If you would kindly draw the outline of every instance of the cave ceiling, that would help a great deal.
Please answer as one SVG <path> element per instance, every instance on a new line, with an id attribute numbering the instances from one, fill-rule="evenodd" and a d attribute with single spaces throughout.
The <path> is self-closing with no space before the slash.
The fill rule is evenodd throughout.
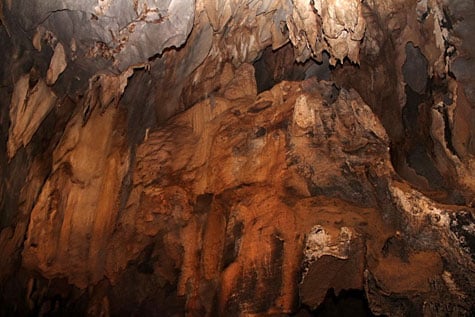
<path id="1" fill-rule="evenodd" d="M 262 316 L 321 312 L 330 290 L 338 296 L 350 289 L 361 293 L 371 314 L 396 316 L 415 315 L 472 315 L 475 308 L 475 3 L 468 0 L 83 0 L 0 0 L 0 264 L 0 315 L 84 314 L 113 315 Z"/>

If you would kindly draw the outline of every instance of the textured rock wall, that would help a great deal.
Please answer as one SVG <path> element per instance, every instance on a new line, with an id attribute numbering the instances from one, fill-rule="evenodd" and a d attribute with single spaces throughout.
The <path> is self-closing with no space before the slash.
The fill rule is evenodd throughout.
<path id="1" fill-rule="evenodd" d="M 469 153 L 473 118 L 464 88 L 470 89 L 470 84 L 462 84 L 461 77 L 454 76 L 452 72 L 456 69 L 460 59 L 467 51 L 457 43 L 465 41 L 453 30 L 469 28 L 469 23 L 462 22 L 451 15 L 453 6 L 441 6 L 435 1 L 396 2 L 387 3 L 368 2 L 364 7 L 364 15 L 367 19 L 366 36 L 361 48 L 362 61 L 360 65 L 362 72 L 349 66 L 337 67 L 333 79 L 346 87 L 354 87 L 380 118 L 392 141 L 392 160 L 399 174 L 435 199 L 446 203 L 465 204 L 471 205 L 474 191 L 472 181 L 473 154 Z M 465 120 L 459 119 L 463 112 Z"/>
<path id="2" fill-rule="evenodd" d="M 0 3 L 1 70 L 0 105 L 0 310 L 3 315 L 81 314 L 95 315 L 261 315 L 307 313 L 319 307 L 330 288 L 337 294 L 351 288 L 363 292 L 373 313 L 391 315 L 469 315 L 474 311 L 473 212 L 475 195 L 473 86 L 470 5 L 469 1 L 235 1 L 88 1 L 78 4 L 66 1 L 14 2 L 5 0 Z"/>

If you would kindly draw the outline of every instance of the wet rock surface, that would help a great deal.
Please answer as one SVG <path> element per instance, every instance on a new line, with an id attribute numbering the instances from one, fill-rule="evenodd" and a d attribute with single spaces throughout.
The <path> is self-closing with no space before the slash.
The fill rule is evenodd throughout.
<path id="1" fill-rule="evenodd" d="M 346 313 L 345 304 L 366 315 L 447 315 L 470 316 L 474 311 L 475 118 L 470 70 L 473 50 L 470 30 L 473 5 L 465 1 L 234 1 L 88 1 L 79 4 L 68 1 L 40 1 L 34 5 L 8 0 L 0 2 L 0 53 L 0 68 L 0 315 L 55 315 L 248 316 L 328 314 Z"/>
<path id="2" fill-rule="evenodd" d="M 459 215 L 460 227 L 466 228 L 465 213 L 451 206 L 442 207 L 399 181 L 390 164 L 387 135 L 376 117 L 355 91 L 335 87 L 333 83 L 311 79 L 299 83 L 283 82 L 256 96 L 254 78 L 246 66 L 236 71 L 242 85 L 237 91 L 231 82 L 224 94 L 233 98 L 206 99 L 168 122 L 164 127 L 149 131 L 143 143 L 137 148 L 130 194 L 124 209 L 120 211 L 110 198 L 117 197 L 124 171 L 120 166 L 127 166 L 126 156 L 107 157 L 105 169 L 112 173 L 91 174 L 95 169 L 81 165 L 87 161 L 74 159 L 90 145 L 112 153 L 115 145 L 121 147 L 120 134 L 112 138 L 98 129 L 106 129 L 104 116 L 109 116 L 111 125 L 117 117 L 112 107 L 101 115 L 96 108 L 86 126 L 72 122 L 56 151 L 53 172 L 46 182 L 32 211 L 22 255 L 24 268 L 37 271 L 47 279 L 62 277 L 80 289 L 107 278 L 112 283 L 102 291 L 103 300 L 89 302 L 88 310 L 118 309 L 110 302 L 119 295 L 115 292 L 137 278 L 140 285 L 175 285 L 170 295 L 162 294 L 159 302 L 170 296 L 183 305 L 175 308 L 177 313 L 182 309 L 191 314 L 217 313 L 221 315 L 294 313 L 301 302 L 314 310 L 322 303 L 328 290 L 363 289 L 369 294 L 369 306 L 376 312 L 387 314 L 394 310 L 390 294 L 395 294 L 416 306 L 398 308 L 402 314 L 424 309 L 419 298 L 443 300 L 439 294 L 450 292 L 455 297 L 468 298 L 455 281 L 456 293 L 444 282 L 443 273 L 453 271 L 470 281 L 471 274 L 464 270 L 464 265 L 472 265 L 469 247 L 463 244 L 463 253 L 455 255 L 454 245 L 461 242 L 460 228 L 454 238 L 454 222 L 449 214 Z M 459 262 L 448 268 L 443 263 L 456 256 Z M 80 135 L 72 145 L 69 136 L 76 129 Z M 139 307 L 145 308 L 141 297 L 133 297 Z M 142 282 L 146 275 L 152 277 L 152 284 Z M 469 311 L 471 307 L 461 305 L 460 312 Z M 388 195 L 387 200 L 382 200 L 380 192 Z"/>

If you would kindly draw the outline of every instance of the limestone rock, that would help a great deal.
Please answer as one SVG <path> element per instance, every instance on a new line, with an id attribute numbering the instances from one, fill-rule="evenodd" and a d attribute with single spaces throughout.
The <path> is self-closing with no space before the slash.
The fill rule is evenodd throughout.
<path id="1" fill-rule="evenodd" d="M 9 132 L 8 145 L 8 157 L 11 159 L 16 153 L 19 148 L 28 144 L 39 126 L 55 104 L 56 100 L 56 96 L 47 86 L 43 79 L 39 79 L 35 85 L 30 88 L 30 75 L 26 74 L 17 81 L 12 97 L 10 109 L 10 116 L 11 124 Z M 31 80 L 36 80 L 32 78 Z"/>
<path id="2" fill-rule="evenodd" d="M 123 71 L 130 66 L 144 62 L 150 57 L 163 51 L 166 47 L 179 47 L 184 43 L 192 28 L 194 17 L 194 1 L 162 1 L 158 2 L 145 0 L 132 1 L 118 0 L 78 2 L 66 0 L 39 1 L 33 5 L 26 1 L 16 1 L 7 6 L 4 14 L 6 23 L 24 28 L 26 30 L 33 30 L 40 26 L 44 27 L 46 31 L 52 32 L 66 49 L 74 38 L 77 45 L 78 54 L 91 57 L 99 56 L 106 59 L 113 59 L 119 70 Z M 17 14 L 19 19 L 13 19 Z"/>
<path id="3" fill-rule="evenodd" d="M 65 69 L 67 65 L 65 53 L 63 45 L 61 43 L 57 43 L 56 47 L 55 48 L 53 56 L 51 60 L 49 69 L 48 70 L 46 80 L 47 84 L 51 86 L 55 83 L 59 76 Z"/>
<path id="4" fill-rule="evenodd" d="M 67 315 L 221 316 L 304 315 L 326 310 L 333 297 L 338 305 L 345 296 L 355 296 L 368 313 L 401 316 L 472 316 L 474 309 L 475 141 L 473 3 L 468 0 L 387 1 L 363 0 L 181 0 L 19 1 L 2 0 L 0 8 L 0 101 L 0 165 L 0 316 Z"/>
<path id="5" fill-rule="evenodd" d="M 119 221 L 120 228 L 111 239 L 113 251 L 132 237 L 136 237 L 127 254 L 115 251 L 108 254 L 108 277 L 116 281 L 129 262 L 158 237 L 167 237 L 161 244 L 173 260 L 174 266 L 157 261 L 152 263 L 153 271 L 169 281 L 177 283 L 177 294 L 187 297 L 186 310 L 195 312 L 216 309 L 222 314 L 266 314 L 271 312 L 290 313 L 296 307 L 299 296 L 314 308 L 323 300 L 327 289 L 370 288 L 369 294 L 384 289 L 385 294 L 395 292 L 412 299 L 414 291 L 420 296 L 432 296 L 439 293 L 444 284 L 428 285 L 427 279 L 443 281 L 441 259 L 446 253 L 436 253 L 430 241 L 399 247 L 393 242 L 403 229 L 406 239 L 416 238 L 421 230 L 437 241 L 448 241 L 451 231 L 442 213 L 433 216 L 442 226 L 432 227 L 418 221 L 408 220 L 411 226 L 403 227 L 393 222 L 408 217 L 407 205 L 398 199 L 410 194 L 391 182 L 395 175 L 389 163 L 387 136 L 377 119 L 354 91 L 340 90 L 328 83 L 310 80 L 299 84 L 285 82 L 259 95 L 253 103 L 216 99 L 214 107 L 211 101 L 202 102 L 173 120 L 165 127 L 150 133 L 145 143 L 138 148 L 133 189 L 125 212 Z M 416 278 L 412 274 L 401 276 L 398 270 L 390 269 L 396 265 L 405 265 L 408 258 L 407 273 L 425 269 L 425 275 Z M 329 266 L 344 270 L 346 277 L 317 273 Z M 388 201 L 373 196 L 375 192 L 400 192 Z M 430 199 L 420 195 L 415 204 L 427 204 L 424 210 L 432 208 Z M 389 306 L 373 305 L 376 312 L 389 313 Z M 172 278 L 171 270 L 181 271 L 177 281 Z M 295 276 L 306 272 L 300 287 Z M 425 266 L 424 255 L 435 260 Z M 317 293 L 312 285 L 323 280 Z M 217 307 L 209 306 L 213 298 L 218 298 Z M 468 259 L 466 254 L 460 258 L 463 263 Z M 305 122 L 298 118 L 313 118 Z"/>
<path id="6" fill-rule="evenodd" d="M 103 274 L 104 256 L 103 251 L 107 246 L 119 207 L 117 200 L 122 181 L 128 169 L 129 160 L 124 137 L 120 132 L 120 115 L 115 108 L 109 108 L 102 114 L 98 111 L 94 112 L 87 124 L 83 127 L 83 122 L 80 112 L 71 120 L 59 145 L 53 154 L 53 171 L 44 186 L 32 211 L 23 252 L 23 265 L 28 268 L 38 270 L 46 276 L 52 277 L 60 275 L 68 277 L 69 282 L 84 287 L 101 279 Z"/>

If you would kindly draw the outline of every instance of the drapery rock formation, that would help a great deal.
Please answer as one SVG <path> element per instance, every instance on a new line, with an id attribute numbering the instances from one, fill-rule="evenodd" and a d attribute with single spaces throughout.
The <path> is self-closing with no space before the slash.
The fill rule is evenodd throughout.
<path id="1" fill-rule="evenodd" d="M 475 311 L 475 102 L 473 20 L 475 6 L 471 1 L 419 0 L 365 1 L 353 0 L 260 0 L 82 1 L 0 1 L 1 70 L 0 149 L 0 311 L 2 315 L 120 315 L 185 316 L 378 315 L 471 316 Z M 342 306 L 354 303 L 359 307 L 348 312 Z"/>

